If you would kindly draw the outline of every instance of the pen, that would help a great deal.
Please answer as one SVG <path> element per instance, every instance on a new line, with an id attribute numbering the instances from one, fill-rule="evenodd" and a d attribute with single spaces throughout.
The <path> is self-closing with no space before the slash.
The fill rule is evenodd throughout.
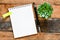
<path id="1" fill-rule="evenodd" d="M 34 2 L 33 5 L 33 6 L 36 18 L 36 24 L 37 32 L 40 32 L 40 23 L 38 19 L 38 16 L 36 6 Z"/>

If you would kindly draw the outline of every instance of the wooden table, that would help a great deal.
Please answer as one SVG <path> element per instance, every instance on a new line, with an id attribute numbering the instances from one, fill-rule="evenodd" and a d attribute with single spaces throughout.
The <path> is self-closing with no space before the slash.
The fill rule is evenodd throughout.
<path id="1" fill-rule="evenodd" d="M 21 5 L 35 2 L 36 3 L 36 7 L 37 6 L 45 1 L 49 2 L 52 6 L 54 10 L 52 15 L 51 18 L 60 18 L 60 0 L 47 0 L 49 1 L 45 0 L 0 0 L 0 16 L 7 12 L 8 10 L 7 9 L 11 7 Z M 13 34 L 14 33 L 10 32 L 0 31 L 0 40 L 60 40 L 60 33 L 56 34 L 57 33 L 42 33 L 42 32 L 37 34 L 37 35 L 30 36 L 22 38 L 14 39 Z M 6 20 L 5 18 L 5 21 L 10 21 L 10 20 L 9 16 Z"/>

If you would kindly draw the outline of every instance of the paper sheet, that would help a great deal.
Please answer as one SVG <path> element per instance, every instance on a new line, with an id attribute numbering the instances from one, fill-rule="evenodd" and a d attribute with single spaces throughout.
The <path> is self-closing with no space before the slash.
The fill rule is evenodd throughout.
<path id="1" fill-rule="evenodd" d="M 8 9 L 10 13 L 11 12 L 13 13 L 10 15 L 12 26 L 14 37 L 15 38 L 27 36 L 35 34 L 37 34 L 37 31 L 35 21 L 33 12 L 32 5 L 33 4 L 26 4 L 28 5 L 24 5 L 11 8 Z"/>

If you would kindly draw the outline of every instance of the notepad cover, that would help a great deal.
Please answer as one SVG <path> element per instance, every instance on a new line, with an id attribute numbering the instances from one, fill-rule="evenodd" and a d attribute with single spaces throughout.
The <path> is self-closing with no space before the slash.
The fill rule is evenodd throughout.
<path id="1" fill-rule="evenodd" d="M 11 11 L 12 13 L 10 16 L 12 26 L 14 37 L 15 38 L 27 36 L 35 34 L 37 34 L 36 24 L 35 23 L 34 15 L 33 11 L 32 4 L 25 4 L 27 5 L 18 6 L 11 8 L 8 9 L 10 13 Z"/>

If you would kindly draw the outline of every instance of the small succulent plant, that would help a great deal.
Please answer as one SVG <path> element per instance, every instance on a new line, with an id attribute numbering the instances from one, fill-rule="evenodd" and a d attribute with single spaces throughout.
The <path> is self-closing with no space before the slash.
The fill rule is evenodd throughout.
<path id="1" fill-rule="evenodd" d="M 51 17 L 52 12 L 53 10 L 52 6 L 48 3 L 47 4 L 46 2 L 38 6 L 38 10 L 37 11 L 40 17 L 42 17 L 46 19 L 49 19 L 47 18 Z"/>

